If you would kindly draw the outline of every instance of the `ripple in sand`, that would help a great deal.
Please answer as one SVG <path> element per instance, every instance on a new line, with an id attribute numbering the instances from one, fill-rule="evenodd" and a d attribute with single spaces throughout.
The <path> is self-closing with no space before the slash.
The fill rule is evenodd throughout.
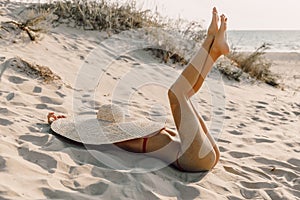
<path id="1" fill-rule="evenodd" d="M 251 182 L 241 181 L 240 183 L 245 187 L 249 189 L 271 189 L 276 188 L 279 186 L 276 183 L 272 182 L 271 183 L 267 182 Z"/>
<path id="2" fill-rule="evenodd" d="M 258 191 L 246 189 L 247 188 L 241 188 L 240 191 L 241 195 L 246 199 L 254 199 L 260 196 L 258 192 Z"/>
<path id="3" fill-rule="evenodd" d="M 251 167 L 242 166 L 241 168 L 245 171 L 249 172 L 250 173 L 255 174 L 262 178 L 270 180 L 272 180 L 272 178 L 262 171 L 259 171 L 259 169 L 249 168 Z"/>
<path id="4" fill-rule="evenodd" d="M 20 147 L 18 150 L 19 155 L 25 160 L 37 165 L 46 170 L 50 173 L 54 173 L 54 169 L 58 168 L 57 167 L 57 161 L 53 158 L 50 156 L 39 152 L 31 151 L 28 148 L 24 147 Z"/>
<path id="5" fill-rule="evenodd" d="M 247 179 L 250 179 L 250 177 L 248 176 L 249 175 L 241 171 L 238 171 L 238 170 L 228 166 L 224 166 L 224 169 L 228 172 L 232 174 L 237 175 L 243 177 Z"/>
<path id="6" fill-rule="evenodd" d="M 293 159 L 289 159 L 287 162 L 294 165 L 298 167 L 300 167 L 300 160 L 299 159 L 291 158 Z"/>

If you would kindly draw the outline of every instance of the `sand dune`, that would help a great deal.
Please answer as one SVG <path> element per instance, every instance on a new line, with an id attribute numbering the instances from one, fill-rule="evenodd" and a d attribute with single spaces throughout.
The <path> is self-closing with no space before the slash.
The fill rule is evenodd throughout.
<path id="1" fill-rule="evenodd" d="M 267 55 L 274 61 L 273 71 L 281 74 L 285 89 L 281 90 L 259 83 L 250 84 L 245 82 L 238 83 L 220 77 L 217 71 L 213 70 L 204 87 L 193 99 L 195 106 L 203 116 L 217 140 L 221 151 L 221 161 L 210 173 L 183 173 L 154 158 L 123 152 L 109 145 L 100 147 L 87 147 L 73 143 L 55 135 L 50 131 L 46 119 L 48 112 L 55 112 L 72 118 L 74 114 L 87 115 L 94 115 L 100 105 L 113 101 L 128 109 L 127 115 L 134 119 L 145 116 L 154 120 L 166 120 L 168 125 L 174 128 L 167 101 L 166 90 L 181 70 L 165 65 L 141 49 L 121 55 L 114 55 L 110 48 L 121 41 L 130 46 L 138 40 L 132 35 L 123 35 L 109 41 L 109 46 L 103 46 L 106 36 L 95 32 L 83 32 L 61 26 L 53 30 L 40 41 L 31 43 L 19 43 L 8 45 L 2 40 L 0 58 L 2 75 L 0 85 L 0 199 L 231 199 L 300 199 L 300 125 L 299 121 L 300 113 L 299 79 L 300 75 L 300 55 L 280 53 Z M 20 63 L 14 61 L 17 57 L 48 68 L 62 80 L 45 83 L 40 75 L 33 75 L 24 71 Z M 94 74 L 80 78 L 87 61 L 89 67 L 95 62 L 97 69 L 97 80 L 93 80 Z M 105 53 L 105 60 L 92 56 Z M 88 90 L 82 89 L 88 87 L 87 83 L 95 85 Z M 10 17 L 1 14 L 1 21 Z M 104 66 L 105 61 L 110 64 Z"/>

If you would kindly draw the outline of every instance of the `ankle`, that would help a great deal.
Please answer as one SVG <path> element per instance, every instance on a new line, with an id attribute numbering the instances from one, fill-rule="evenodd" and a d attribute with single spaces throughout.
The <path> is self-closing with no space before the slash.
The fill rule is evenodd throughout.
<path id="1" fill-rule="evenodd" d="M 214 62 L 222 55 L 219 49 L 213 46 L 212 47 L 210 50 L 210 53 L 209 54 L 212 59 Z"/>

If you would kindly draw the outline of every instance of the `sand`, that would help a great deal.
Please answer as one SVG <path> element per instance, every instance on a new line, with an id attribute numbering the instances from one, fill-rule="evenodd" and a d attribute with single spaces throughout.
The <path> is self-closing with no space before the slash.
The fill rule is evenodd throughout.
<path id="1" fill-rule="evenodd" d="M 282 89 L 274 88 L 259 82 L 251 83 L 246 81 L 238 82 L 227 80 L 214 69 L 206 81 L 205 85 L 193 99 L 194 104 L 206 121 L 217 141 L 221 151 L 221 159 L 217 166 L 209 173 L 189 173 L 181 172 L 156 159 L 141 155 L 131 154 L 109 147 L 87 147 L 69 142 L 51 133 L 46 118 L 48 112 L 55 112 L 71 118 L 77 115 L 94 115 L 98 106 L 111 102 L 118 103 L 125 108 L 130 119 L 146 117 L 156 120 L 166 120 L 168 126 L 174 128 L 168 105 L 166 91 L 183 68 L 165 65 L 148 53 L 140 49 L 128 52 L 121 48 L 129 48 L 142 41 L 138 34 L 131 32 L 108 39 L 106 33 L 80 31 L 62 26 L 50 30 L 39 42 L 28 42 L 25 37 L 24 42 L 9 43 L 0 39 L 0 68 L 3 73 L 1 77 L 0 90 L 0 199 L 232 199 L 300 199 L 300 122 L 300 53 L 268 53 L 268 58 L 273 62 L 272 71 L 281 75 Z M 61 79 L 48 83 L 41 80 L 39 75 L 33 76 L 28 68 L 22 71 L 26 65 L 20 58 L 28 62 L 47 67 Z M 0 22 L 9 19 L 8 9 L 1 9 Z M 5 4 L 5 8 L 13 5 Z"/>

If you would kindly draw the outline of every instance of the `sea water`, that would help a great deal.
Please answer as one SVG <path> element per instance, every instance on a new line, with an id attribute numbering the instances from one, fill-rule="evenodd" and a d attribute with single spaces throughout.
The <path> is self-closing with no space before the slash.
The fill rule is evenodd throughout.
<path id="1" fill-rule="evenodd" d="M 269 52 L 295 52 L 300 53 L 300 30 L 233 30 L 229 30 L 227 35 L 229 43 L 230 43 L 231 47 L 239 51 L 245 51 L 250 52 L 255 50 L 263 44 L 266 43 L 270 44 L 270 49 L 266 50 Z M 27 3 L 41 3 L 58 1 L 60 0 L 11 0 L 11 1 Z M 115 0 L 106 0 L 109 1 L 117 1 Z M 121 0 L 116 0 L 119 1 Z"/>
<path id="2" fill-rule="evenodd" d="M 264 43 L 270 44 L 270 48 L 267 52 L 296 52 L 300 53 L 300 31 L 294 30 L 250 30 L 244 31 L 238 30 L 240 31 L 228 31 L 228 40 L 231 46 L 237 50 L 242 51 L 252 51 L 259 47 Z"/>

